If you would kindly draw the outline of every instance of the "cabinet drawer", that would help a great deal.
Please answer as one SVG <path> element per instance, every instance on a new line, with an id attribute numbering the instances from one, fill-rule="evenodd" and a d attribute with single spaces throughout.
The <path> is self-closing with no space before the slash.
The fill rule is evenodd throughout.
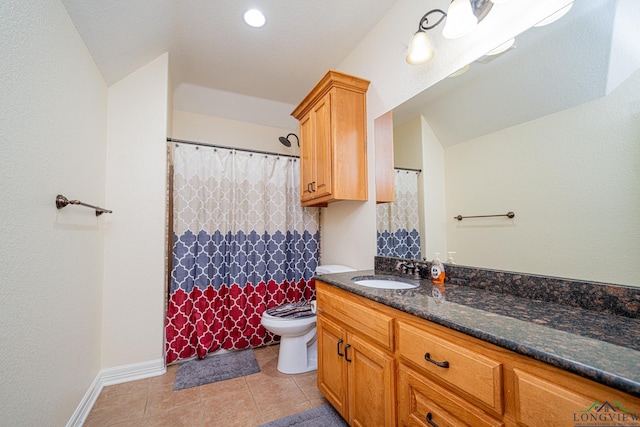
<path id="1" fill-rule="evenodd" d="M 456 344 L 450 340 L 444 339 L 429 332 L 425 329 L 399 320 L 398 325 L 398 349 L 400 356 L 416 364 L 423 370 L 464 392 L 493 409 L 499 414 L 503 414 L 502 379 L 502 364 L 498 362 L 464 347 L 464 343 Z"/>
<path id="2" fill-rule="evenodd" d="M 440 426 L 470 426 L 479 427 L 490 426 L 495 427 L 504 426 L 503 422 L 495 419 L 462 399 L 417 373 L 405 365 L 400 363 L 398 381 L 398 408 L 399 424 L 412 427 L 416 426 L 427 427 L 435 425 Z"/>
<path id="3" fill-rule="evenodd" d="M 317 298 L 318 310 L 329 315 L 345 324 L 350 330 L 357 331 L 360 336 L 364 335 L 389 350 L 393 350 L 393 318 L 390 316 L 356 301 L 345 298 L 331 291 L 331 296 L 322 291 L 322 287 L 328 285 L 317 282 L 318 291 Z"/>

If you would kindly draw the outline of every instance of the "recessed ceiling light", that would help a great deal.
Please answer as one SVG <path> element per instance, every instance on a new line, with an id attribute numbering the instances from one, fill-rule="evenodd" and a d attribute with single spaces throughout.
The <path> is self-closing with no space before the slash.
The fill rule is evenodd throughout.
<path id="1" fill-rule="evenodd" d="M 262 12 L 256 9 L 251 9 L 247 11 L 243 15 L 244 20 L 249 26 L 257 28 L 264 26 L 266 19 Z"/>

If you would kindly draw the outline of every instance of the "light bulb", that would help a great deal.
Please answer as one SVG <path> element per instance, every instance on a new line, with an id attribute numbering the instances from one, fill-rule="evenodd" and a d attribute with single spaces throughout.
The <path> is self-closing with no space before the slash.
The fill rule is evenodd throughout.
<path id="1" fill-rule="evenodd" d="M 445 38 L 452 39 L 461 37 L 467 34 L 477 26 L 477 18 L 474 14 L 471 5 L 470 0 L 453 0 L 448 9 L 447 12 L 446 24 L 443 30 L 443 35 Z"/>
<path id="2" fill-rule="evenodd" d="M 425 31 L 420 30 L 414 34 L 411 40 L 406 58 L 406 62 L 412 65 L 418 65 L 425 64 L 433 58 L 434 54 L 429 37 Z"/>

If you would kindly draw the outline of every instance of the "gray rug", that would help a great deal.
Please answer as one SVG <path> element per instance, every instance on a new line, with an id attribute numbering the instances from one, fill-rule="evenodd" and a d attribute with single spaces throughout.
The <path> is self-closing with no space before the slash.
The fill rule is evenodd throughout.
<path id="1" fill-rule="evenodd" d="M 210 356 L 203 359 L 195 359 L 184 363 L 180 365 L 177 371 L 175 380 L 173 390 L 178 390 L 243 376 L 261 372 L 252 349 L 247 350 L 235 351 L 218 355 Z"/>
<path id="2" fill-rule="evenodd" d="M 306 411 L 276 420 L 262 425 L 259 427 L 342 427 L 340 426 L 348 427 L 348 425 L 345 421 L 330 404 L 325 404 Z"/>

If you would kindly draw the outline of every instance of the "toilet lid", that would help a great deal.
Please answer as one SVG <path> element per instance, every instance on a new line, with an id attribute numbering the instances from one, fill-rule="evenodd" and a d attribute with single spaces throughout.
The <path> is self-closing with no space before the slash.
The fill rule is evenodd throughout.
<path id="1" fill-rule="evenodd" d="M 315 316 L 315 313 L 312 312 L 311 307 L 306 301 L 299 301 L 301 302 L 285 304 L 280 306 L 270 308 L 266 310 L 266 313 L 272 316 L 282 318 L 301 318 Z"/>

